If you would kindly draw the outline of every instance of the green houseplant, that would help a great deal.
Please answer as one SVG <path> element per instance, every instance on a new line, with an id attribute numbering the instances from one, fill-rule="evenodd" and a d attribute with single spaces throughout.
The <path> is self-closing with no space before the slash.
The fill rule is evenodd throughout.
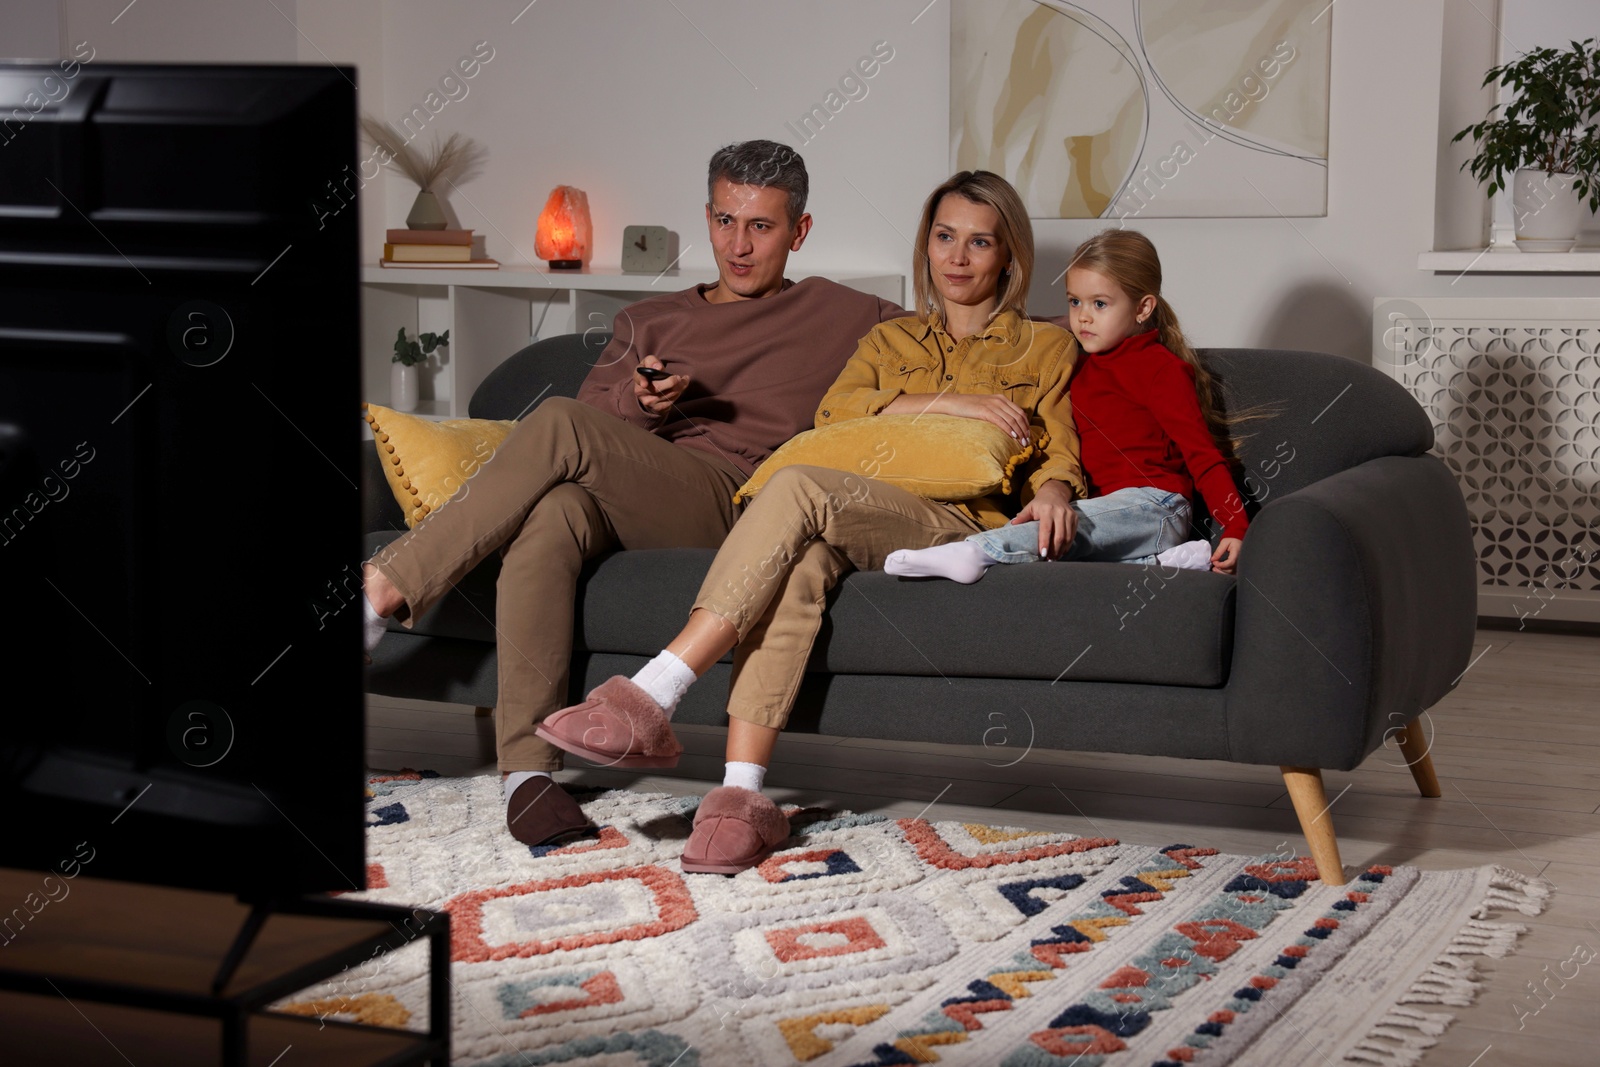
<path id="1" fill-rule="evenodd" d="M 409 412 L 415 410 L 419 400 L 419 373 L 416 368 L 418 364 L 425 363 L 439 347 L 449 345 L 449 329 L 442 334 L 420 333 L 416 339 L 407 339 L 405 327 L 401 327 L 398 332 L 392 358 L 391 405 L 396 411 Z"/>
<path id="2" fill-rule="evenodd" d="M 1486 72 L 1482 85 L 1497 83 L 1516 94 L 1509 103 L 1494 105 L 1484 120 L 1454 134 L 1452 144 L 1471 136 L 1478 150 L 1464 165 L 1492 194 L 1511 187 L 1518 245 L 1525 250 L 1564 251 L 1573 246 L 1586 200 L 1589 211 L 1600 209 L 1600 84 L 1600 50 L 1592 37 L 1563 49 L 1537 48 Z"/>

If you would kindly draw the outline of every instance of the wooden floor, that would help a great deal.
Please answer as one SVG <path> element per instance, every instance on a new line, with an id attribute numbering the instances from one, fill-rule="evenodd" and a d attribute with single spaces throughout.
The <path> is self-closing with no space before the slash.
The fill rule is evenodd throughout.
<path id="1" fill-rule="evenodd" d="M 1556 975 L 1563 961 L 1600 954 L 1600 637 L 1485 630 L 1479 632 L 1472 664 L 1455 692 L 1431 711 L 1432 751 L 1444 796 L 1421 799 L 1398 751 L 1380 748 L 1355 772 L 1324 775 L 1346 867 L 1382 862 L 1442 870 L 1495 862 L 1555 883 L 1554 903 L 1540 917 L 1499 916 L 1529 926 L 1516 955 L 1505 960 L 1478 959 L 1487 979 L 1474 1006 L 1454 1009 L 1458 1020 L 1422 1061 L 1428 1067 L 1490 1067 L 1600 1064 L 1600 956 L 1564 983 Z M 1250 855 L 1304 846 L 1276 768 L 1163 758 L 1026 750 L 1026 724 L 989 734 L 990 746 L 958 747 L 794 735 L 784 738 L 766 782 L 780 801 L 840 805 L 854 810 L 1062 830 L 1160 846 L 1182 841 Z M 427 768 L 451 775 L 494 773 L 492 722 L 463 707 L 370 698 L 367 760 L 374 769 Z M 722 730 L 684 726 L 678 733 L 688 752 L 677 769 L 650 774 L 589 770 L 563 772 L 562 780 L 680 794 L 703 793 L 721 781 Z M 1547 979 L 1542 1002 L 1526 986 Z"/>

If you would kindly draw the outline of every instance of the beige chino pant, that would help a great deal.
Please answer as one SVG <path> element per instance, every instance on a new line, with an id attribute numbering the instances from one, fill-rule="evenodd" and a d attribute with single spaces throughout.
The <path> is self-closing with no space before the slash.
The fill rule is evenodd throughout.
<path id="1" fill-rule="evenodd" d="M 954 506 L 923 499 L 900 488 L 856 474 L 815 467 L 795 466 L 778 471 L 743 514 L 724 542 L 694 604 L 726 619 L 739 631 L 727 714 L 764 726 L 780 728 L 786 724 L 820 625 L 828 593 L 850 569 L 881 570 L 888 554 L 897 549 L 930 547 L 965 538 L 982 527 Z"/>
<path id="2" fill-rule="evenodd" d="M 447 504 L 370 560 L 404 597 L 403 622 L 408 627 L 490 553 L 499 550 L 503 558 L 496 596 L 498 699 L 496 714 L 498 762 L 502 771 L 560 769 L 563 753 L 534 735 L 536 723 L 566 704 L 577 580 L 585 561 L 619 549 L 720 546 L 739 513 L 731 498 L 745 476 L 730 460 L 691 448 L 677 446 L 577 400 L 557 397 L 546 400 L 515 427 L 494 454 Z"/>

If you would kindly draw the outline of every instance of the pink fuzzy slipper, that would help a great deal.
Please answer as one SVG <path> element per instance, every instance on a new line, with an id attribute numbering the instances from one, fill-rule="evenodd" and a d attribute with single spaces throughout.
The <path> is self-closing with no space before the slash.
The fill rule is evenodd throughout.
<path id="1" fill-rule="evenodd" d="M 628 678 L 614 676 L 593 689 L 584 703 L 554 712 L 536 727 L 536 735 L 564 750 L 604 766 L 631 767 L 674 767 L 683 750 L 676 740 L 665 712 L 648 694 Z"/>
<path id="2" fill-rule="evenodd" d="M 736 874 L 757 865 L 789 837 L 790 829 L 788 820 L 772 800 L 761 794 L 733 786 L 723 786 L 712 790 L 701 801 L 695 817 L 693 831 L 681 858 L 682 871 L 694 873 Z"/>

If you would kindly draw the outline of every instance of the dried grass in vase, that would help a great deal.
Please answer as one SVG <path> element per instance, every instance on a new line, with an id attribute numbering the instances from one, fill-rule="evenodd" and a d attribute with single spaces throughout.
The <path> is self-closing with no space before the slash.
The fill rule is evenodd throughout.
<path id="1" fill-rule="evenodd" d="M 366 140 L 380 151 L 380 162 L 393 165 L 419 188 L 418 196 L 407 219 L 407 226 L 413 229 L 444 229 L 447 222 L 435 194 L 439 184 L 454 185 L 478 177 L 487 159 L 487 149 L 461 133 L 451 133 L 441 141 L 436 135 L 428 149 L 418 150 L 387 121 L 365 114 L 360 121 Z"/>

